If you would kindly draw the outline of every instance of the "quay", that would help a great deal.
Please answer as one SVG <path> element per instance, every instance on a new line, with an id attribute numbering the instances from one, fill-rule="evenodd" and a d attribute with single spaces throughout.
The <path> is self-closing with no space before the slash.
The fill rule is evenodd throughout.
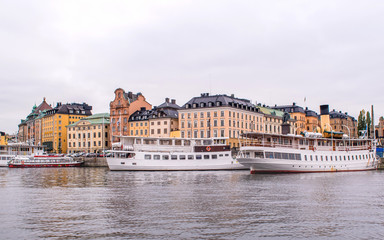
<path id="1" fill-rule="evenodd" d="M 84 162 L 82 165 L 82 167 L 108 167 L 107 161 L 106 158 L 102 157 L 78 157 L 80 158 L 75 158 L 76 160 L 80 160 Z"/>

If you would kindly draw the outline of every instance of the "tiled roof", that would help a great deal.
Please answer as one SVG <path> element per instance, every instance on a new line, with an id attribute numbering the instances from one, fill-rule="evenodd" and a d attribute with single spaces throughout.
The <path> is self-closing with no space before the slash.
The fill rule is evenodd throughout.
<path id="1" fill-rule="evenodd" d="M 271 108 L 276 109 L 286 112 L 291 113 L 296 113 L 300 112 L 301 113 L 305 113 L 304 109 L 302 107 L 295 104 L 291 104 L 293 105 L 283 105 L 279 106 L 275 105 L 275 106 Z"/>
<path id="2" fill-rule="evenodd" d="M 92 106 L 87 105 L 89 104 L 84 103 L 80 104 L 78 103 L 64 104 L 58 103 L 56 107 L 50 110 L 47 110 L 47 115 L 56 114 L 66 114 L 83 115 L 87 115 L 87 116 L 91 115 Z"/>

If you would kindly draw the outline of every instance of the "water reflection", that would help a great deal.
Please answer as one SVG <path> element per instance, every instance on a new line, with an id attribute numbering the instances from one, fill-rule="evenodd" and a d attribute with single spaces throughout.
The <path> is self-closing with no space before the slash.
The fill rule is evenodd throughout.
<path id="1" fill-rule="evenodd" d="M 380 216 L 384 213 L 382 200 L 382 172 L 339 173 L 262 175 L 250 175 L 248 171 L 220 172 L 111 172 L 104 168 L 64 168 L 60 169 L 0 169 L 0 191 L 3 206 L 0 210 L 0 219 L 6 219 L 0 233 L 2 239 L 15 238 L 102 239 L 128 238 L 141 239 L 218 239 L 292 238 L 296 239 L 345 238 L 381 238 L 384 232 L 383 227 L 384 223 Z"/>

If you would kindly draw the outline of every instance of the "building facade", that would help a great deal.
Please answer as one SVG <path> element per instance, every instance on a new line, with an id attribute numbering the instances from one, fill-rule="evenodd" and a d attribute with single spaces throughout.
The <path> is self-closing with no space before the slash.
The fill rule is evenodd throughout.
<path id="1" fill-rule="evenodd" d="M 59 102 L 55 108 L 46 111 L 41 121 L 42 131 L 42 144 L 45 145 L 47 152 L 62 153 L 66 153 L 68 144 L 67 143 L 67 126 L 80 120 L 88 116 L 92 115 L 91 111 L 92 107 L 85 103 L 79 104 L 80 103 L 62 104 Z"/>
<path id="2" fill-rule="evenodd" d="M 195 97 L 188 101 L 179 111 L 179 125 L 180 133 L 182 138 L 199 138 L 222 137 L 229 138 L 229 144 L 233 147 L 239 147 L 239 141 L 238 139 L 243 132 L 262 132 L 264 124 L 263 115 L 258 108 L 247 99 L 243 99 L 235 98 L 234 95 L 229 96 L 225 95 L 209 95 L 208 93 L 204 93 L 199 97 Z"/>
<path id="3" fill-rule="evenodd" d="M 39 119 L 41 119 L 41 116 L 44 115 L 45 111 L 52 109 L 50 105 L 46 103 L 46 99 L 44 97 L 42 103 L 38 106 L 34 105 L 31 112 L 26 118 L 25 120 L 21 120 L 21 122 L 18 126 L 19 129 L 18 134 L 18 140 L 21 142 L 26 142 L 32 144 L 41 144 L 41 125 Z"/>
<path id="4" fill-rule="evenodd" d="M 68 145 L 67 148 L 69 153 L 85 152 L 90 153 L 100 153 L 111 148 L 111 143 L 109 134 L 110 132 L 110 117 L 109 113 L 103 113 L 97 114 L 83 118 L 80 120 L 67 126 L 67 141 Z"/>
<path id="5" fill-rule="evenodd" d="M 305 113 L 305 119 L 306 123 L 305 127 L 307 132 L 321 132 L 320 127 L 320 123 L 319 116 L 315 111 L 311 110 L 309 110 L 306 106 Z"/>
<path id="6" fill-rule="evenodd" d="M 348 113 L 343 113 L 340 111 L 336 111 L 334 108 L 332 112 L 331 110 L 329 114 L 330 116 L 330 124 L 332 128 L 333 131 L 338 131 L 348 135 L 352 138 L 358 138 L 357 121 L 354 117 L 348 115 Z"/>
<path id="7" fill-rule="evenodd" d="M 110 134 L 112 142 L 118 141 L 118 138 L 112 136 L 120 136 L 118 135 L 126 136 L 130 135 L 129 123 L 128 122 L 131 115 L 137 111 L 141 110 L 143 108 L 149 110 L 153 107 L 146 100 L 144 96 L 140 93 L 134 94 L 131 92 L 126 93 L 123 89 L 119 88 L 115 90 L 115 96 L 114 100 L 110 102 L 110 116 L 111 130 L 111 134 Z"/>
<path id="8" fill-rule="evenodd" d="M 276 109 L 285 112 L 289 113 L 291 118 L 295 120 L 294 127 L 294 134 L 299 134 L 306 131 L 306 114 L 303 107 L 296 105 L 296 103 L 291 104 L 293 105 L 283 105 L 279 106 L 275 105 L 275 106 L 271 108 Z"/>
<path id="9" fill-rule="evenodd" d="M 155 137 L 171 137 L 171 133 L 178 130 L 178 110 L 181 107 L 176 104 L 176 100 L 172 99 L 166 98 L 164 103 L 150 110 L 143 108 L 139 111 L 137 111 L 130 116 L 129 121 L 130 136 Z"/>
<path id="10" fill-rule="evenodd" d="M 258 107 L 263 114 L 264 116 L 264 128 L 261 130 L 265 133 L 280 134 L 282 134 L 282 127 L 284 115 L 285 112 L 275 109 L 274 109 L 259 105 Z M 291 119 L 288 119 L 287 123 L 290 124 L 290 128 L 289 133 L 293 134 L 295 127 L 295 120 Z"/>
<path id="11" fill-rule="evenodd" d="M 379 120 L 378 126 L 377 124 L 375 127 L 375 133 L 376 139 L 377 137 L 380 141 L 380 144 L 383 144 L 384 142 L 384 117 L 380 117 Z"/>

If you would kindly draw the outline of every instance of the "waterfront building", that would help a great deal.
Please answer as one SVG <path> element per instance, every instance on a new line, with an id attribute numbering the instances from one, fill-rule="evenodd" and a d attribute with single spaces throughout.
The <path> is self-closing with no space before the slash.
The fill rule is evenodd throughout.
<path id="1" fill-rule="evenodd" d="M 110 112 L 111 134 L 110 134 L 112 142 L 118 141 L 118 139 L 113 137 L 114 136 L 122 135 L 123 136 L 130 136 L 130 131 L 128 121 L 131 115 L 137 111 L 142 110 L 140 109 L 144 108 L 149 111 L 152 107 L 146 100 L 146 98 L 140 93 L 134 94 L 131 92 L 126 93 L 122 88 L 115 89 L 115 96 L 114 100 L 110 102 Z"/>
<path id="2" fill-rule="evenodd" d="M 264 124 L 264 117 L 259 108 L 246 99 L 235 98 L 234 95 L 229 96 L 221 94 L 222 95 L 211 95 L 207 93 L 203 93 L 201 96 L 193 98 L 183 105 L 179 112 L 179 126 L 181 138 L 199 138 L 222 137 L 229 138 L 229 143 L 231 147 L 239 147 L 239 143 L 238 139 L 242 132 L 262 132 Z"/>
<path id="3" fill-rule="evenodd" d="M 109 134 L 110 132 L 110 113 L 101 113 L 99 114 L 95 114 L 81 119 L 67 126 L 67 144 L 68 142 L 67 151 L 69 153 L 83 152 L 92 153 L 100 153 L 104 150 L 107 150 L 111 148 L 111 143 Z"/>
<path id="4" fill-rule="evenodd" d="M 19 128 L 19 132 L 18 137 L 20 142 L 27 142 L 31 144 L 40 144 L 41 142 L 41 126 L 40 124 L 36 125 L 36 119 L 37 119 L 46 111 L 52 109 L 52 107 L 47 103 L 45 98 L 44 97 L 42 103 L 38 106 L 34 105 L 31 112 L 26 118 L 25 120 L 21 120 L 21 122 L 18 127 Z"/>
<path id="5" fill-rule="evenodd" d="M 307 133 L 308 132 L 320 132 L 320 125 L 319 116 L 315 111 L 307 109 L 309 108 L 307 106 L 305 109 L 305 113 L 306 125 L 305 125 Z"/>
<path id="6" fill-rule="evenodd" d="M 264 117 L 264 129 L 262 129 L 262 132 L 266 133 L 277 134 L 282 134 L 282 129 L 283 119 L 285 112 L 275 109 L 270 108 L 265 106 L 261 106 L 259 103 L 258 108 L 259 108 L 261 113 L 263 113 Z M 289 119 L 287 123 L 291 126 L 290 127 L 289 133 L 293 133 L 295 128 L 294 125 L 296 121 L 293 119 Z"/>
<path id="7" fill-rule="evenodd" d="M 300 106 L 296 105 L 296 103 L 291 104 L 293 105 L 282 105 L 280 106 L 276 105 L 271 109 L 276 109 L 281 111 L 289 113 L 291 118 L 295 120 L 294 127 L 294 134 L 299 134 L 306 131 L 306 114 L 304 108 Z"/>
<path id="8" fill-rule="evenodd" d="M 150 117 L 149 121 L 150 129 L 150 137 L 171 137 L 171 133 L 174 132 L 174 134 L 179 130 L 178 111 L 181 108 L 176 103 L 175 99 L 170 100 L 169 98 L 166 98 L 164 103 L 160 105 L 156 108 L 154 108 L 154 113 Z"/>
<path id="9" fill-rule="evenodd" d="M 348 115 L 348 113 L 342 113 L 341 111 L 337 111 L 333 109 L 334 110 L 329 112 L 330 118 L 330 124 L 332 128 L 333 131 L 338 131 L 351 136 L 351 138 L 358 138 L 357 121 L 354 117 Z"/>
<path id="10" fill-rule="evenodd" d="M 176 100 L 172 99 L 166 98 L 164 103 L 150 110 L 146 110 L 144 107 L 138 111 L 132 114 L 129 119 L 129 131 L 131 136 L 150 137 L 170 137 L 172 132 L 178 130 L 178 110 L 181 107 L 176 104 Z"/>
<path id="11" fill-rule="evenodd" d="M 80 103 L 62 104 L 59 102 L 55 108 L 46 111 L 41 121 L 42 131 L 42 144 L 46 146 L 45 150 L 49 152 L 62 153 L 66 153 L 68 144 L 67 143 L 67 130 L 66 126 L 78 121 L 88 116 L 92 115 L 91 111 L 92 107 L 85 103 L 79 104 Z"/>

